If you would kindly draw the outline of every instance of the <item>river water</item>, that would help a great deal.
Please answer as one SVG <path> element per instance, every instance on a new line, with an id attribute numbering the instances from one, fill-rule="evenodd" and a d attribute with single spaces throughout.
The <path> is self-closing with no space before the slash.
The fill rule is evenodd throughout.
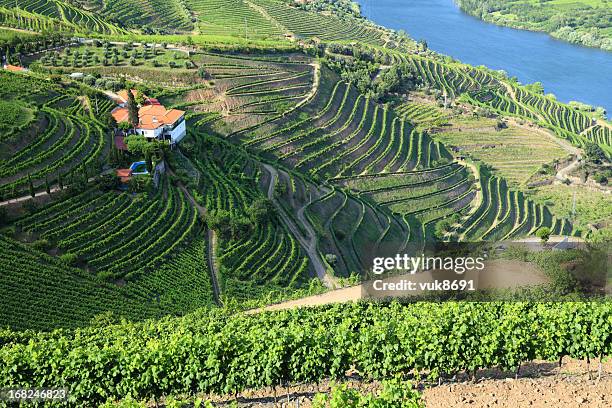
<path id="1" fill-rule="evenodd" d="M 482 21 L 462 12 L 452 0 L 358 0 L 362 7 L 363 14 L 378 24 L 397 30 L 403 29 L 413 38 L 426 40 L 430 49 L 451 56 L 471 65 L 484 65 L 497 70 L 501 69 L 525 84 L 539 81 L 543 83 L 546 93 L 554 93 L 559 101 L 568 102 L 573 100 L 604 107 L 612 114 L 612 52 L 575 45 L 554 39 L 546 34 L 496 26 Z"/>

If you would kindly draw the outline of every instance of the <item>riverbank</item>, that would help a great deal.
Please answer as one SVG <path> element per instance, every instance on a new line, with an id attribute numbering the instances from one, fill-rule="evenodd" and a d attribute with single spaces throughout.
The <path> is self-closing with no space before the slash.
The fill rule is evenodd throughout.
<path id="1" fill-rule="evenodd" d="M 612 8 L 602 1 L 598 0 L 577 0 L 571 3 L 559 2 L 523 2 L 519 3 L 511 2 L 505 3 L 493 0 L 455 0 L 458 6 L 466 13 L 490 23 L 517 29 L 544 32 L 557 39 L 579 45 L 598 48 L 608 51 L 612 51 L 612 28 L 608 25 L 612 15 Z"/>
<path id="2" fill-rule="evenodd" d="M 523 84 L 542 82 L 546 93 L 553 93 L 560 102 L 580 101 L 595 107 L 600 106 L 612 111 L 612 77 L 606 73 L 612 72 L 612 53 L 599 49 L 585 47 L 553 39 L 546 33 L 519 30 L 487 23 L 464 12 L 451 0 L 413 0 L 409 2 L 401 2 L 397 0 L 378 0 L 374 2 L 361 0 L 362 9 L 365 16 L 376 23 L 397 30 L 403 30 L 416 40 L 424 39 L 430 49 L 474 66 L 483 65 L 495 70 L 503 70 Z"/>

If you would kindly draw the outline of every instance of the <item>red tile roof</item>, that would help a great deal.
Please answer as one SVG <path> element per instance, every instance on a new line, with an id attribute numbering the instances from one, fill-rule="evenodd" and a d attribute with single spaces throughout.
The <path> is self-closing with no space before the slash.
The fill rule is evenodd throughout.
<path id="1" fill-rule="evenodd" d="M 174 109 L 167 110 L 163 105 L 145 105 L 139 109 L 139 123 L 137 128 L 150 130 L 158 128 L 165 125 L 172 125 L 178 121 L 185 113 L 185 111 Z M 126 122 L 129 120 L 129 112 L 127 108 L 123 107 L 119 107 L 112 110 L 112 115 L 117 122 L 117 123 Z"/>
<path id="2" fill-rule="evenodd" d="M 5 69 L 12 72 L 18 72 L 25 71 L 25 68 L 20 66 L 16 66 L 8 64 L 7 63 L 4 67 L 4 69 Z"/>
<path id="3" fill-rule="evenodd" d="M 130 169 L 117 169 L 116 172 L 117 176 L 119 177 L 121 182 L 124 183 L 128 182 L 131 177 L 132 173 L 132 170 Z"/>

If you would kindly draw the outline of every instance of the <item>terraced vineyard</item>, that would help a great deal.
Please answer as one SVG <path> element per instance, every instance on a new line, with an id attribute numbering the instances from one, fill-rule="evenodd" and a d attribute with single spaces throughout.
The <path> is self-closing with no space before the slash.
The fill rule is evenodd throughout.
<path id="1" fill-rule="evenodd" d="M 263 9 L 264 15 L 268 16 L 278 23 L 281 27 L 285 27 L 289 33 L 300 38 L 317 38 L 324 41 L 357 41 L 374 45 L 385 45 L 384 31 L 366 25 L 361 21 L 347 17 L 342 19 L 335 16 L 305 11 L 297 8 L 288 6 L 285 2 L 274 0 L 253 0 L 252 2 Z"/>
<path id="2" fill-rule="evenodd" d="M 549 227 L 554 235 L 570 235 L 576 233 L 568 220 L 553 217 L 548 208 L 525 198 L 522 192 L 509 189 L 505 180 L 491 175 L 487 169 L 481 168 L 479 181 L 482 199 L 479 206 L 462 220 L 462 225 L 453 232 L 462 240 L 474 241 L 479 240 L 502 240 L 517 236 L 533 235 L 535 231 L 544 226 Z"/>
<path id="3" fill-rule="evenodd" d="M 361 95 L 349 84 L 345 84 L 324 71 L 320 91 L 303 109 L 261 126 L 232 136 L 242 141 L 249 148 L 272 159 L 277 159 L 285 166 L 310 175 L 316 180 L 329 180 L 377 203 L 404 217 L 403 224 L 412 225 L 410 240 L 432 240 L 435 223 L 456 213 L 465 214 L 465 227 L 469 232 L 477 228 L 471 225 L 473 220 L 468 214 L 479 209 L 472 210 L 478 189 L 474 185 L 474 178 L 465 167 L 452 163 L 453 157 L 443 145 L 433 140 L 425 133 L 414 129 L 393 110 L 376 105 Z M 317 199 L 313 207 L 318 208 L 311 215 L 320 232 L 328 236 L 324 251 L 340 254 L 338 239 L 334 238 L 333 221 L 337 217 L 343 219 L 339 224 L 350 226 L 342 229 L 340 235 L 350 238 L 353 234 L 352 220 L 362 220 L 364 204 L 354 203 L 351 207 L 348 193 L 334 190 Z M 544 209 L 527 210 L 524 217 L 535 222 L 531 227 L 518 228 L 519 221 L 506 215 L 502 207 L 504 202 L 499 200 L 490 212 L 502 210 L 504 221 L 513 226 L 505 234 L 489 232 L 489 228 L 497 225 L 498 221 L 495 217 L 483 220 L 488 229 L 458 236 L 475 240 L 532 234 L 539 226 L 549 226 L 557 232 L 571 232 L 571 226 L 563 221 L 542 216 Z M 359 261 L 350 261 L 348 256 L 341 256 L 343 264 L 340 269 L 350 272 L 358 269 Z M 486 198 L 477 206 L 487 203 Z"/>
<path id="4" fill-rule="evenodd" d="M 16 29 L 23 29 L 37 31 L 62 32 L 76 31 L 76 26 L 47 16 L 26 11 L 21 9 L 1 7 L 0 5 L 0 25 L 7 27 L 12 27 Z"/>
<path id="5" fill-rule="evenodd" d="M 265 16 L 257 7 L 254 2 L 243 0 L 238 0 L 230 2 L 222 0 L 187 0 L 186 4 L 197 19 L 197 27 L 200 32 L 205 34 L 229 36 L 231 35 L 244 38 L 279 39 L 283 37 L 286 30 L 277 22 Z"/>
<path id="6" fill-rule="evenodd" d="M 17 5 L 13 0 L 0 0 L 0 7 L 7 9 L 17 8 L 17 14 L 22 10 L 29 14 L 24 15 L 26 21 L 19 21 L 20 27 L 25 27 L 33 29 L 38 29 L 49 28 L 54 25 L 57 27 L 62 27 L 61 23 L 66 23 L 63 27 L 70 27 L 74 31 L 84 31 L 88 30 L 100 33 L 109 34 L 124 34 L 126 31 L 114 25 L 109 23 L 95 14 L 87 11 L 63 1 L 53 0 L 20 0 Z M 52 23 L 38 16 L 43 16 L 51 18 L 59 23 Z M 0 14 L 11 15 L 12 10 Z"/>
<path id="7" fill-rule="evenodd" d="M 396 107 L 396 110 L 399 116 L 407 120 L 417 126 L 425 128 L 428 128 L 445 124 L 448 120 L 448 113 L 442 109 L 428 104 L 410 102 L 404 103 Z"/>
<path id="8" fill-rule="evenodd" d="M 122 27 L 128 27 L 148 30 L 153 29 L 167 33 L 192 31 L 193 27 L 189 10 L 185 7 L 181 1 L 173 0 L 169 1 L 153 0 L 127 0 L 123 1 L 111 0 L 95 0 L 84 2 L 86 8 L 95 13 L 99 13 L 111 21 L 120 22 Z"/>
<path id="9" fill-rule="evenodd" d="M 323 72 L 320 92 L 301 110 L 268 123 L 253 132 L 241 132 L 233 137 L 241 139 L 249 148 L 280 159 L 284 164 L 321 179 L 363 174 L 372 174 L 384 171 L 391 172 L 427 167 L 450 160 L 450 156 L 426 135 L 418 134 L 392 110 L 377 105 L 361 95 L 349 84 L 341 83 L 329 73 Z"/>
<path id="10" fill-rule="evenodd" d="M 504 177 L 514 188 L 522 187 L 545 165 L 551 164 L 556 160 L 565 158 L 568 154 L 552 136 L 531 127 L 526 128 L 511 124 L 502 129 L 497 127 L 497 120 L 485 118 L 470 118 L 458 117 L 452 119 L 451 124 L 437 130 L 433 137 L 448 147 L 452 147 L 460 154 L 490 165 L 495 170 L 497 175 Z"/>
<path id="11" fill-rule="evenodd" d="M 487 71 L 456 63 L 445 63 L 423 57 L 401 54 L 391 51 L 394 61 L 409 64 L 417 74 L 417 78 L 420 83 L 439 90 L 452 99 L 460 97 L 464 101 L 473 105 L 487 107 L 500 114 L 519 117 L 536 123 L 550 130 L 559 137 L 567 140 L 576 146 L 582 147 L 590 140 L 581 133 L 591 131 L 591 127 L 595 124 L 592 118 L 566 104 L 561 103 L 547 96 L 540 95 L 502 79 Z M 608 155 L 612 155 L 612 147 L 605 136 L 597 142 Z"/>
<path id="12" fill-rule="evenodd" d="M 81 100 L 70 96 L 62 95 L 58 89 L 43 81 L 28 77 L 22 77 L 0 72 L 0 82 L 4 87 L 2 91 L 5 95 L 20 92 L 28 97 L 21 101 L 36 110 L 35 118 L 13 134 L 4 135 L 2 142 L 4 147 L 0 164 L 0 195 L 8 198 L 27 194 L 31 190 L 37 191 L 44 189 L 49 185 L 56 185 L 61 178 L 67 183 L 77 178 L 86 179 L 98 173 L 108 149 L 109 139 L 103 125 L 88 112 L 86 115 Z"/>
<path id="13" fill-rule="evenodd" d="M 8 274 L 3 274 L 0 283 L 0 297 L 1 301 L 0 326 L 18 329 L 48 330 L 60 327 L 73 327 L 87 325 L 97 314 L 102 316 L 101 322 L 117 321 L 122 317 L 134 320 L 157 318 L 167 315 L 188 313 L 203 305 L 212 305 L 212 293 L 209 275 L 206 269 L 206 243 L 201 239 L 195 240 L 178 255 L 162 266 L 121 287 L 101 279 L 82 269 L 68 266 L 57 258 L 46 254 L 29 246 L 0 235 L 0 259 L 5 271 L 10 270 Z"/>
<path id="14" fill-rule="evenodd" d="M 308 282 L 312 273 L 310 263 L 296 239 L 278 219 L 273 213 L 267 218 L 251 224 L 249 231 L 235 236 L 221 237 L 220 247 L 217 253 L 220 265 L 222 293 L 228 298 L 247 299 L 274 291 L 281 292 L 300 287 Z M 192 155 L 193 163 L 201 175 L 197 189 L 202 198 L 202 203 L 210 213 L 217 214 L 226 211 L 231 219 L 248 221 L 249 208 L 253 203 L 264 198 L 267 191 L 267 184 L 261 180 L 263 173 L 258 163 L 239 153 L 217 140 L 198 138 L 198 147 Z"/>
<path id="15" fill-rule="evenodd" d="M 70 198 L 50 205 L 16 223 L 17 227 L 38 239 L 48 241 L 50 246 L 58 248 L 64 255 L 74 257 L 73 264 L 82 263 L 85 268 L 96 272 L 101 277 L 117 279 L 122 278 L 130 279 L 148 273 L 160 265 L 170 254 L 186 246 L 198 230 L 197 210 L 189 204 L 184 194 L 171 185 L 164 188 L 160 187 L 155 195 L 144 195 L 133 198 L 123 193 L 103 193 L 94 188 Z"/>
<path id="16" fill-rule="evenodd" d="M 477 105 L 489 107 L 503 115 L 511 115 L 531 120 L 550 130 L 559 137 L 567 140 L 577 147 L 583 147 L 590 139 L 584 136 L 582 132 L 589 131 L 594 124 L 594 119 L 574 109 L 568 105 L 562 104 L 551 98 L 528 91 L 522 88 L 515 87 L 512 95 L 486 91 L 467 96 L 466 100 Z M 596 142 L 608 155 L 612 154 L 612 147 L 609 140 L 605 138 L 591 140 Z"/>
<path id="17" fill-rule="evenodd" d="M 612 146 L 612 126 L 603 126 L 598 124 L 584 131 L 583 132 L 590 141 L 599 145 L 608 146 Z"/>
<path id="18" fill-rule="evenodd" d="M 231 0 L 26 0 L 15 3 L 0 0 L 0 25 L 55 33 L 37 42 L 11 37 L 0 50 L 0 59 L 31 68 L 7 67 L 0 75 L 0 389 L 42 386 L 70 389 L 69 406 L 141 406 L 135 400 L 114 401 L 125 396 L 149 400 L 142 405 L 183 406 L 173 396 L 186 397 L 196 406 L 210 406 L 194 393 L 205 393 L 233 406 L 242 390 L 269 387 L 276 395 L 277 387 L 308 386 L 331 380 L 345 380 L 349 371 L 377 383 L 397 374 L 396 385 L 410 376 L 421 386 L 482 373 L 482 369 L 516 370 L 529 361 L 548 360 L 561 364 L 564 356 L 590 361 L 610 354 L 610 308 L 605 302 L 545 303 L 543 299 L 577 295 L 587 286 L 602 297 L 609 281 L 583 283 L 607 258 L 578 249 L 553 251 L 544 243 L 532 243 L 539 251 L 521 250 L 494 242 L 550 234 L 605 239 L 610 216 L 599 196 L 580 197 L 577 213 L 567 204 L 576 172 L 592 172 L 580 191 L 603 190 L 610 171 L 603 155 L 587 143 L 594 142 L 612 156 L 612 134 L 609 124 L 579 104 L 566 105 L 517 84 L 502 72 L 468 66 L 427 49 L 427 45 L 358 17 L 355 3 L 347 1 Z M 455 242 L 491 241 L 499 266 L 526 270 L 538 288 L 521 288 L 520 296 L 545 296 L 537 301 L 445 302 L 420 300 L 411 305 L 349 304 L 274 313 L 268 309 L 352 300 L 383 258 L 385 270 L 402 269 L 398 258 L 415 257 Z M 544 195 L 532 179 L 535 172 L 557 181 Z M 407 400 L 404 387 L 392 397 L 418 406 L 416 392 Z M 366 403 L 396 405 L 381 394 Z M 127 117 L 113 110 L 126 105 Z"/>
<path id="19" fill-rule="evenodd" d="M 443 63 L 433 59 L 405 54 L 394 53 L 396 62 L 400 62 L 410 65 L 417 74 L 417 79 L 421 83 L 444 92 L 449 98 L 453 99 L 464 93 L 471 92 L 476 92 L 486 88 L 497 90 L 503 86 L 498 79 L 487 72 L 473 67 L 456 63 Z"/>
<path id="20" fill-rule="evenodd" d="M 161 98 L 164 103 L 191 110 L 188 119 L 196 129 L 211 129 L 221 134 L 225 134 L 252 126 L 256 126 L 283 115 L 309 99 L 319 75 L 318 65 L 307 60 L 304 55 L 264 56 L 225 55 L 216 53 L 200 53 L 192 56 L 192 60 L 214 81 L 214 87 L 210 87 L 202 80 L 184 90 L 172 93 Z"/>
<path id="21" fill-rule="evenodd" d="M 392 213 L 384 208 L 355 196 L 341 189 L 321 187 L 301 177 L 281 170 L 275 189 L 282 192 L 276 196 L 284 211 L 300 229 L 303 236 L 309 236 L 308 231 L 304 229 L 304 222 L 312 226 L 318 237 L 318 251 L 321 258 L 333 269 L 336 276 L 349 276 L 368 269 L 374 256 L 393 255 L 406 249 L 410 242 L 418 239 L 418 231 L 413 231 L 407 220 Z M 270 175 L 265 171 L 261 184 L 267 187 Z M 328 260 L 333 254 L 334 260 Z"/>

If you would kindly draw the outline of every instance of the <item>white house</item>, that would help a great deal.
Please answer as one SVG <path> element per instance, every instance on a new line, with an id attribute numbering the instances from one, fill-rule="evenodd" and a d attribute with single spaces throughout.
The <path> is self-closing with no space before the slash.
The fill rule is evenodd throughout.
<path id="1" fill-rule="evenodd" d="M 135 129 L 136 133 L 151 139 L 168 140 L 173 144 L 178 142 L 186 135 L 185 111 L 174 109 L 167 110 L 163 105 L 157 104 L 149 104 L 145 102 L 145 105 L 139 108 L 139 122 Z M 127 107 L 121 105 L 112 111 L 112 115 L 118 123 L 129 121 L 129 112 Z"/>

